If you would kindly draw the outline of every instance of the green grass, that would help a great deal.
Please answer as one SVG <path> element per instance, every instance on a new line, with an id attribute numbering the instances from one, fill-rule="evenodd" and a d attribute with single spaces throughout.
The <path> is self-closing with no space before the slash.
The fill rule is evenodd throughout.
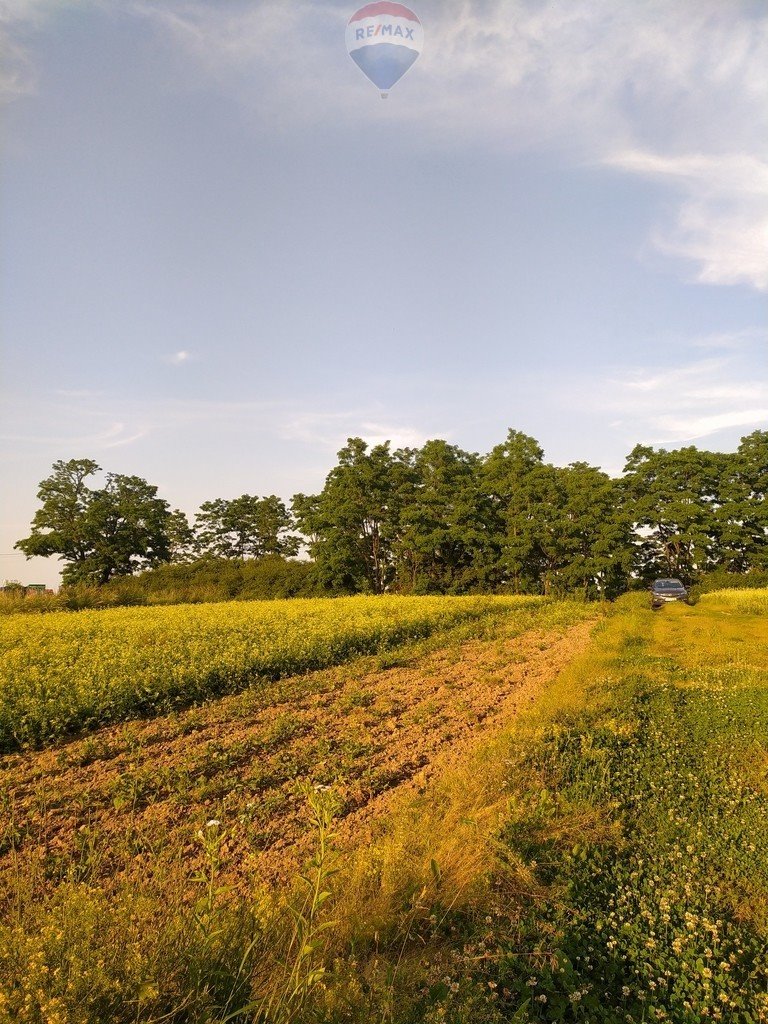
<path id="1" fill-rule="evenodd" d="M 705 597 L 696 609 L 668 608 L 658 617 L 636 607 L 610 622 L 590 655 L 550 694 L 548 711 L 523 743 L 520 737 L 507 783 L 512 796 L 508 818 L 500 833 L 500 861 L 488 891 L 489 919 L 458 915 L 458 955 L 450 983 L 441 983 L 427 972 L 427 995 L 404 1010 L 400 1020 L 495 1021 L 499 1020 L 619 1022 L 664 1021 L 691 1024 L 710 1019 L 746 1024 L 768 1020 L 768 650 L 764 595 L 718 593 Z M 521 894 L 520 878 L 527 878 L 527 894 Z"/>

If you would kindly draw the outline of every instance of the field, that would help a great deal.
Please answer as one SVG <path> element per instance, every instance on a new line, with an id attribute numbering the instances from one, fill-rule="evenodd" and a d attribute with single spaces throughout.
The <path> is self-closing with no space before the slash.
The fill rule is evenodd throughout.
<path id="1" fill-rule="evenodd" d="M 0 787 L 4 815 L 0 846 L 0 1023 L 93 1024 L 104 1022 L 330 1022 L 675 1021 L 768 1022 L 768 598 L 760 591 L 722 592 L 652 614 L 643 596 L 628 596 L 611 608 L 537 599 L 363 599 L 126 610 L 9 618 L 3 642 L 9 652 Z M 22 665 L 38 681 L 25 702 Z"/>
<path id="2" fill-rule="evenodd" d="M 460 598 L 447 602 L 437 598 L 371 599 L 357 597 L 334 600 L 299 600 L 288 603 L 256 602 L 158 608 L 131 608 L 73 614 L 62 612 L 28 618 L 10 615 L 0 621 L 0 752 L 43 743 L 77 731 L 91 729 L 132 716 L 155 713 L 244 689 L 265 681 L 342 662 L 355 655 L 383 650 L 408 639 L 427 636 L 448 626 L 524 607 L 531 599 Z"/>

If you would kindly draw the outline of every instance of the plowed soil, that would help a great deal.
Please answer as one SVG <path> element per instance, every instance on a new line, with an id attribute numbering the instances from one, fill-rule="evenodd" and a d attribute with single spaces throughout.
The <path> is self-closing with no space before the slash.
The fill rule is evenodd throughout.
<path id="1" fill-rule="evenodd" d="M 199 830 L 212 818 L 226 834 L 223 853 L 235 881 L 254 875 L 280 881 L 292 874 L 306 852 L 306 786 L 331 786 L 342 801 L 341 837 L 347 841 L 406 788 L 427 787 L 431 777 L 491 734 L 532 701 L 545 683 L 586 647 L 594 618 L 562 631 L 505 636 L 447 647 L 406 663 L 384 668 L 376 658 L 283 681 L 175 715 L 108 729 L 48 751 L 5 758 L 0 764 L 0 794 L 5 800 L 4 835 L 0 833 L 0 874 L 22 860 L 51 885 L 82 870 L 106 883 L 129 876 L 161 860 L 192 871 L 200 856 Z"/>

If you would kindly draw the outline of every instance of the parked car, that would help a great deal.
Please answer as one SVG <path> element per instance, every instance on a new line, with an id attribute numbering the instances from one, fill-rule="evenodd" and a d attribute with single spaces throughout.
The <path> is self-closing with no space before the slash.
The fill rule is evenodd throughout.
<path id="1" fill-rule="evenodd" d="M 661 607 L 663 604 L 674 601 L 681 601 L 688 602 L 688 591 L 681 581 L 677 579 L 656 579 L 651 588 L 651 604 L 654 609 Z"/>

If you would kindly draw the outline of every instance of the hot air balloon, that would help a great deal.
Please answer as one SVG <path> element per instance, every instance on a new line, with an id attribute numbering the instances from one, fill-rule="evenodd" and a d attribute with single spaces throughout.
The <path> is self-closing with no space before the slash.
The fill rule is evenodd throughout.
<path id="1" fill-rule="evenodd" d="M 423 28 L 417 16 L 402 4 L 391 2 L 374 2 L 366 5 L 353 14 L 346 28 L 346 41 L 349 54 L 361 70 L 380 91 L 382 98 L 386 98 L 389 91 L 412 66 L 420 54 L 423 43 Z"/>

